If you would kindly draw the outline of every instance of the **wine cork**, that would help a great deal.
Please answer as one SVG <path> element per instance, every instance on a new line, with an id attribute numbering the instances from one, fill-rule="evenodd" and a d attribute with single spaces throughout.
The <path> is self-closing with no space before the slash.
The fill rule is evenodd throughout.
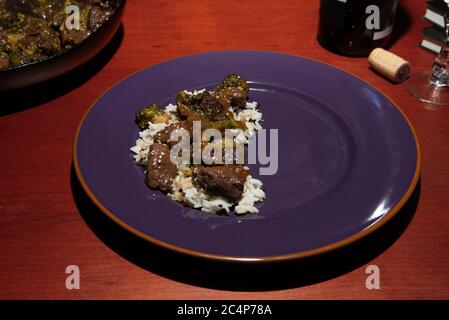
<path id="1" fill-rule="evenodd" d="M 397 83 L 401 82 L 407 79 L 410 72 L 410 65 L 407 61 L 396 55 L 392 53 L 381 48 L 375 48 L 371 53 L 368 58 L 369 65 L 374 69 L 391 80 Z"/>

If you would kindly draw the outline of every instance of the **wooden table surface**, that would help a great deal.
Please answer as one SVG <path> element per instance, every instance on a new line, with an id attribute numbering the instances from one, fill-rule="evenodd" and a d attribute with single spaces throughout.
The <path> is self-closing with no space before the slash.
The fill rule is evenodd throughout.
<path id="1" fill-rule="evenodd" d="M 270 1 L 266 0 L 212 1 L 154 1 L 130 0 L 123 21 L 123 27 L 105 53 L 82 69 L 71 73 L 69 77 L 48 87 L 0 100 L 0 298 L 84 299 L 88 298 L 111 299 L 119 298 L 158 299 L 327 299 L 331 298 L 356 299 L 449 298 L 449 130 L 449 109 L 434 110 L 418 102 L 406 92 L 402 85 L 394 85 L 368 70 L 366 58 L 352 58 L 337 56 L 321 48 L 316 40 L 318 1 Z M 72 173 L 72 145 L 76 129 L 84 113 L 100 94 L 124 77 L 139 69 L 170 59 L 193 53 L 225 49 L 249 49 L 278 51 L 307 57 L 333 65 L 357 75 L 380 89 L 403 109 L 415 128 L 421 144 L 423 159 L 420 187 L 399 217 L 374 237 L 324 261 L 312 262 L 312 267 L 293 266 L 242 272 L 232 266 L 206 266 L 200 261 L 192 261 L 151 248 L 117 229 L 88 202 Z M 434 55 L 419 48 L 420 31 L 426 24 L 421 18 L 425 10 L 424 0 L 402 1 L 395 41 L 391 50 L 410 61 L 414 71 L 430 69 Z M 72 264 L 80 266 L 81 290 L 67 290 L 65 267 Z M 379 266 L 381 287 L 378 291 L 365 289 L 366 267 L 372 264 Z"/>

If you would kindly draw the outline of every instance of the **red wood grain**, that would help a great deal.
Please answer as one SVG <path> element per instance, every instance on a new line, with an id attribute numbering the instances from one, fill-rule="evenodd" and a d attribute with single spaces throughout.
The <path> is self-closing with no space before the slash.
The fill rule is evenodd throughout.
<path id="1" fill-rule="evenodd" d="M 401 85 L 394 85 L 367 69 L 367 59 L 341 57 L 326 51 L 317 44 L 316 36 L 319 1 L 270 1 L 266 0 L 212 1 L 154 1 L 130 0 L 125 13 L 123 42 L 112 59 L 88 81 L 48 102 L 15 112 L 15 102 L 0 100 L 0 109 L 9 110 L 0 120 L 0 298 L 83 299 L 87 298 L 198 299 L 298 299 L 359 298 L 382 299 L 449 298 L 449 142 L 449 109 L 431 110 L 411 97 Z M 413 218 L 404 233 L 388 249 L 367 264 L 377 264 L 381 271 L 381 290 L 365 289 L 365 264 L 343 275 L 316 283 L 290 289 L 258 292 L 232 291 L 206 288 L 173 280 L 137 266 L 107 246 L 94 234 L 80 214 L 72 193 L 71 176 L 72 142 L 81 117 L 98 96 L 120 79 L 141 68 L 187 54 L 223 49 L 250 49 L 278 51 L 308 57 L 334 65 L 366 80 L 387 94 L 404 110 L 416 129 L 421 144 L 423 157 L 420 199 Z M 421 37 L 420 31 L 426 24 L 421 18 L 426 7 L 423 0 L 402 1 L 401 34 L 390 50 L 410 61 L 414 71 L 429 69 L 435 56 L 417 47 Z M 77 264 L 81 270 L 81 289 L 69 291 L 65 287 L 65 266 Z"/>

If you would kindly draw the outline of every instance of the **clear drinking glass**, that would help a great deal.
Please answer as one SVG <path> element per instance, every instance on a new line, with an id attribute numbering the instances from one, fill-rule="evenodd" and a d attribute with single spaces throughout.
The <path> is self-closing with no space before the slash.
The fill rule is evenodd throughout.
<path id="1" fill-rule="evenodd" d="M 443 41 L 443 44 L 439 53 L 433 64 L 433 68 L 432 72 L 424 72 L 413 74 L 405 84 L 406 89 L 410 93 L 423 102 L 424 102 L 436 105 L 449 105 L 449 45 L 448 41 L 449 31 L 449 14 L 444 15 L 445 33 Z"/>

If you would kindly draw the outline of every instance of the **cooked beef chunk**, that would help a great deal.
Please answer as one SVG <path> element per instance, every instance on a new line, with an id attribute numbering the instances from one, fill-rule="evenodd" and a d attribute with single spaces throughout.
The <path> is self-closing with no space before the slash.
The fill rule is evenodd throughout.
<path id="1" fill-rule="evenodd" d="M 38 61 L 37 57 L 45 58 L 45 56 L 50 56 L 59 53 L 61 48 L 59 40 L 55 40 L 52 34 L 47 33 L 43 33 L 38 35 L 25 37 L 17 42 L 18 46 L 27 54 L 31 57 L 36 58 Z"/>
<path id="2" fill-rule="evenodd" d="M 189 133 L 189 129 L 185 121 L 183 121 L 179 122 L 173 123 L 169 125 L 163 130 L 157 133 L 154 139 L 155 141 L 160 143 L 167 144 L 170 148 L 174 145 L 178 143 L 180 141 L 170 141 L 170 137 L 173 131 L 177 130 L 178 129 L 184 129 L 188 131 Z"/>
<path id="3" fill-rule="evenodd" d="M 151 188 L 155 189 L 159 189 L 165 192 L 169 192 L 172 191 L 172 186 L 173 180 L 177 174 L 177 169 L 176 165 L 171 162 L 170 155 L 170 151 L 165 145 L 158 143 L 154 143 L 150 148 L 148 156 L 147 166 L 146 181 L 147 185 Z"/>
<path id="4" fill-rule="evenodd" d="M 201 156 L 210 156 L 213 163 L 205 163 L 204 158 L 203 159 L 203 164 L 208 165 L 218 165 L 220 164 L 225 165 L 230 165 L 243 164 L 247 159 L 247 153 L 243 145 L 231 140 L 221 139 L 223 140 L 207 142 L 209 141 L 203 141 L 201 144 Z M 194 148 L 191 148 L 191 158 L 192 160 L 195 152 Z M 221 159 L 219 154 L 214 151 L 221 149 Z M 230 152 L 227 152 L 226 146 L 228 146 Z M 231 148 L 231 143 L 232 145 L 232 151 Z"/>
<path id="5" fill-rule="evenodd" d="M 177 110 L 178 114 L 185 124 L 187 129 L 192 136 L 193 132 L 193 124 L 196 120 L 201 122 L 201 128 L 203 131 L 208 128 L 209 128 L 207 125 L 208 121 L 204 121 L 208 119 L 206 119 L 198 112 L 191 109 L 188 106 L 182 104 L 178 105 Z"/>
<path id="6" fill-rule="evenodd" d="M 23 22 L 24 25 L 23 30 L 24 36 L 16 42 L 18 48 L 27 54 L 32 55 L 40 54 L 45 55 L 53 55 L 59 53 L 61 50 L 61 46 L 58 34 L 49 25 L 44 19 L 26 16 Z"/>
<path id="7" fill-rule="evenodd" d="M 238 111 L 245 108 L 247 99 L 248 99 L 248 95 L 247 92 L 243 91 L 242 89 L 236 88 L 225 88 L 217 92 L 217 95 L 222 99 L 228 101 L 234 110 L 234 111 Z"/>
<path id="8" fill-rule="evenodd" d="M 226 166 L 209 166 L 211 167 L 200 166 L 196 167 L 193 172 L 193 180 L 196 185 L 204 189 L 207 194 L 218 196 L 221 196 L 233 202 L 239 201 L 242 197 L 243 190 L 246 179 L 249 174 L 249 172 L 240 165 L 230 165 Z"/>
<path id="9" fill-rule="evenodd" d="M 23 31 L 26 35 L 31 36 L 35 36 L 48 31 L 51 30 L 48 25 L 46 21 L 44 19 L 26 16 L 25 15 L 23 23 L 24 24 Z"/>
<path id="10" fill-rule="evenodd" d="M 90 31 L 86 29 L 82 29 L 82 28 L 78 30 L 74 29 L 67 29 L 64 24 L 63 24 L 60 30 L 61 34 L 61 40 L 63 45 L 68 48 L 71 48 L 77 45 L 83 41 L 90 36 L 91 32 Z"/>
<path id="11" fill-rule="evenodd" d="M 225 119 L 229 112 L 229 106 L 230 106 L 229 102 L 207 92 L 204 95 L 204 97 L 201 103 L 201 109 L 204 113 L 207 118 L 212 121 L 217 121 Z"/>

